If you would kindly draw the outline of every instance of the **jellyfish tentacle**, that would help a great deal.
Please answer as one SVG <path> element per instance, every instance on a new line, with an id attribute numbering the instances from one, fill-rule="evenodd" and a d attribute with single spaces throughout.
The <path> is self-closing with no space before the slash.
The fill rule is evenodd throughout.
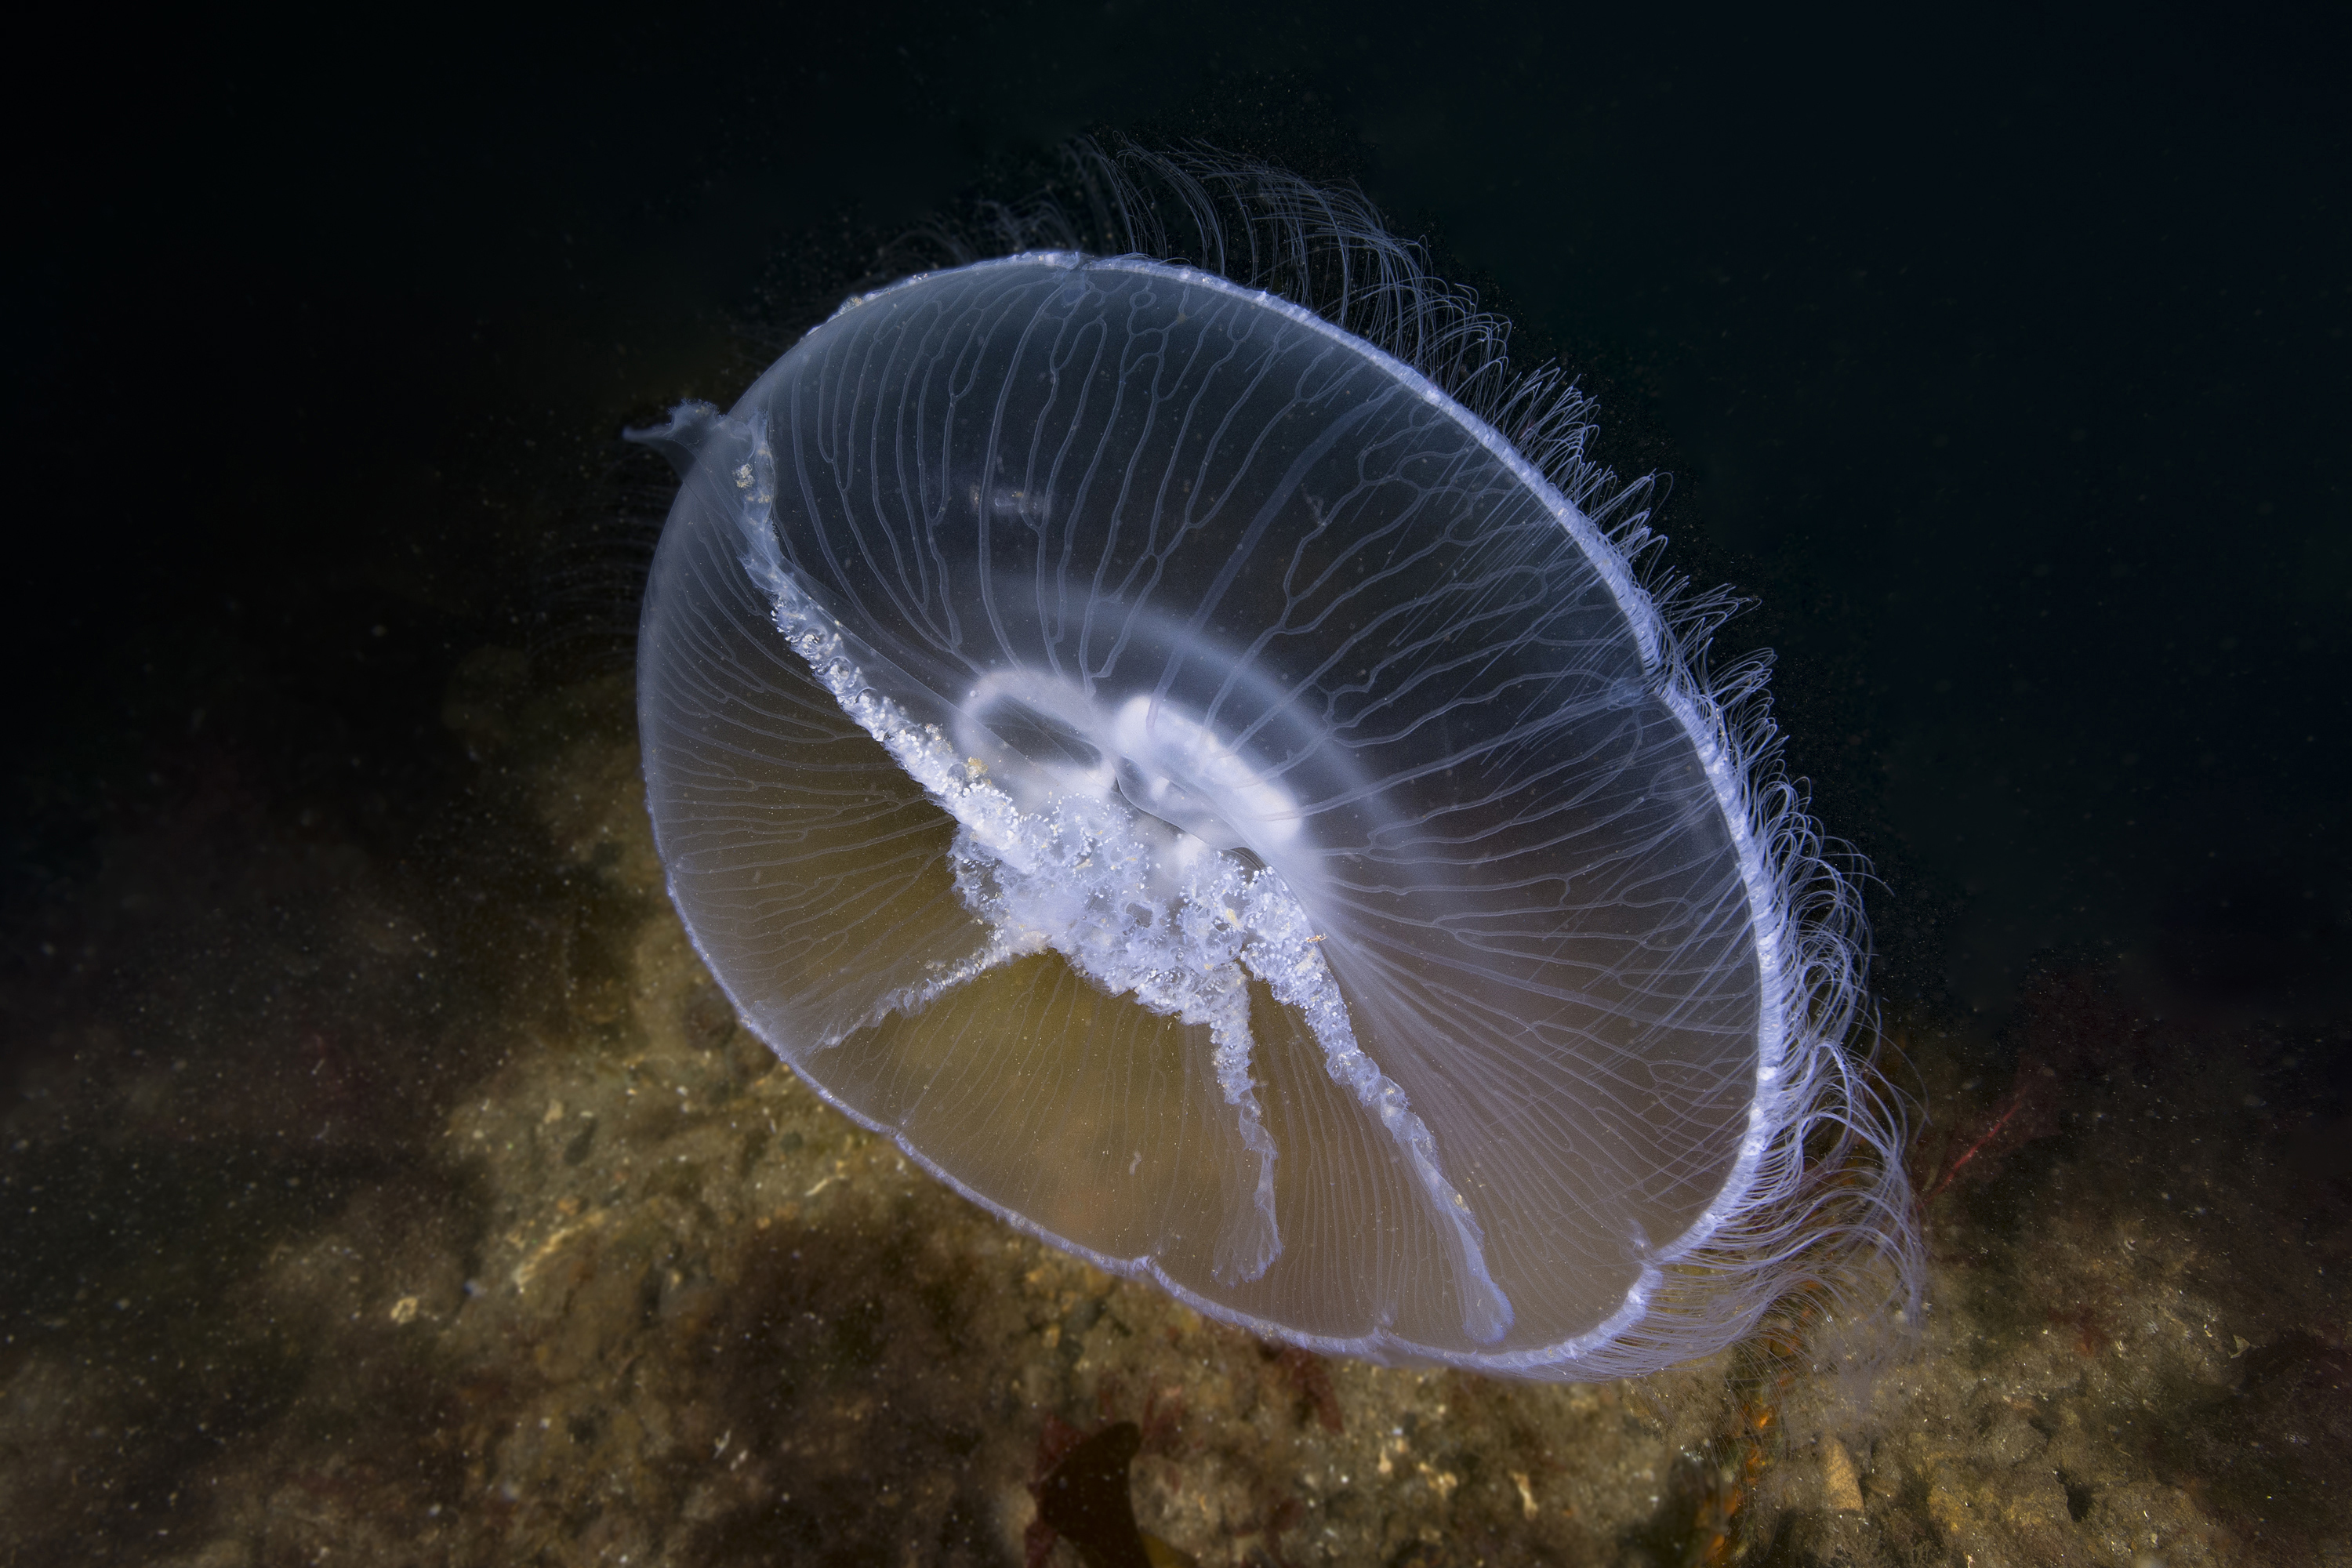
<path id="1" fill-rule="evenodd" d="M 849 1020 L 812 1043 L 817 1050 L 838 1046 L 861 1030 L 877 1026 L 894 1015 L 911 1018 L 951 992 L 1022 955 L 1018 949 L 999 939 L 962 962 L 916 984 L 901 987 L 882 994 L 865 1014 Z"/>
<path id="2" fill-rule="evenodd" d="M 1276 1216 L 1274 1182 L 1277 1153 L 1257 1100 L 1251 1066 L 1255 1042 L 1247 1022 L 1248 1005 L 1245 983 L 1237 966 L 1227 964 L 1208 979 L 1225 983 L 1218 1008 L 1210 1022 L 1215 1075 L 1227 1103 L 1236 1110 L 1243 1144 L 1257 1158 L 1256 1185 L 1247 1208 L 1230 1211 L 1220 1231 L 1212 1258 L 1212 1272 L 1226 1284 L 1241 1284 L 1259 1279 L 1279 1256 L 1282 1242 Z"/>
<path id="3" fill-rule="evenodd" d="M 1274 1197 L 1278 1149 L 1265 1126 L 1255 1083 L 1246 973 L 1240 957 L 1250 936 L 1244 914 L 1249 879 L 1237 861 L 1171 829 L 1158 835 L 1144 827 L 1149 818 L 1117 798 L 1065 794 L 1027 816 L 1032 854 L 1021 864 L 999 856 L 978 836 L 957 835 L 957 890 L 1013 952 L 1050 948 L 1107 993 L 1131 996 L 1144 1008 L 1210 1030 L 1213 1075 L 1255 1166 L 1246 1200 L 1227 1208 L 1215 1240 L 1211 1269 L 1223 1283 L 1239 1286 L 1262 1277 L 1283 1251 Z"/>
<path id="4" fill-rule="evenodd" d="M 1445 1175 L 1434 1136 L 1411 1107 L 1406 1092 L 1358 1045 L 1344 996 L 1318 948 L 1324 938 L 1313 931 L 1312 918 L 1276 869 L 1269 868 L 1252 878 L 1243 909 L 1254 938 L 1243 960 L 1281 1003 L 1300 1014 L 1325 1055 L 1325 1070 L 1378 1120 L 1411 1169 L 1445 1247 L 1461 1300 L 1465 1331 L 1479 1344 L 1493 1344 L 1507 1333 L 1516 1315 L 1507 1297 L 1493 1279 L 1486 1260 L 1484 1230 L 1470 1203 Z"/>

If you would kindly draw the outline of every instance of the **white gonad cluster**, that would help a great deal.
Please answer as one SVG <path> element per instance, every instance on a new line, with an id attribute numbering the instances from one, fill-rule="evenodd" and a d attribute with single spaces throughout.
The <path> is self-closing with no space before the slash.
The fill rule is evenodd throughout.
<path id="1" fill-rule="evenodd" d="M 1360 201 L 1246 163 L 1079 150 L 1070 203 L 989 215 L 1004 256 L 965 256 L 850 301 L 778 361 L 729 413 L 690 403 L 652 432 L 684 475 L 646 588 L 638 684 L 648 798 L 674 902 L 748 1026 L 832 1102 L 1007 1221 L 1253 1331 L 1336 1352 L 1553 1379 L 1633 1374 L 1726 1345 L 1788 1300 L 1916 1320 L 1919 1258 L 1893 1114 L 1855 1044 L 1864 950 L 1857 900 L 1779 766 L 1759 659 L 1709 673 L 1706 641 L 1732 603 L 1658 574 L 1643 497 L 1585 458 L 1587 403 L 1559 371 L 1512 371 L 1504 325 L 1429 275 Z"/>

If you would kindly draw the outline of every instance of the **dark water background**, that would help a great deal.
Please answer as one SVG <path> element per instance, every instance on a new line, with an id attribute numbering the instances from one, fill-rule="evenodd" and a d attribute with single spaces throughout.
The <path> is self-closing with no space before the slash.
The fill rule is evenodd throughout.
<path id="1" fill-rule="evenodd" d="M 683 395 L 729 402 L 759 365 L 865 273 L 879 243 L 976 195 L 1022 195 L 1062 140 L 1085 131 L 1207 140 L 1362 188 L 1521 328 L 1524 354 L 1563 354 L 1603 397 L 1602 451 L 1624 471 L 1668 471 L 1674 561 L 1759 598 L 1722 647 L 1778 648 L 1777 706 L 1821 817 L 1872 861 L 1878 989 L 1898 1016 L 1946 1020 L 1990 1097 L 2038 1036 L 2013 1024 L 2050 974 L 2095 974 L 2135 1012 L 2294 1030 L 2243 1136 L 2300 1118 L 2291 1194 L 2348 1179 L 2337 1145 L 2352 1111 L 2352 215 L 2340 10 L 1858 13 L 1840 20 L 1557 8 L 1115 5 L 647 11 L 628 19 L 331 15 L 134 29 L 53 16 L 18 40 L 1 317 L 13 461 L 1 637 L 10 725 L 0 818 L 0 1111 L 35 1129 L 58 1082 L 146 1051 L 67 1027 L 122 1005 L 219 1084 L 220 1120 L 163 1159 L 65 1138 L 8 1180 L 0 1372 L 21 1328 L 68 1293 L 289 1167 L 298 1116 L 341 1139 L 321 1179 L 349 1194 L 440 1117 L 465 1062 L 347 1059 L 367 1030 L 243 1028 L 229 949 L 297 952 L 332 900 L 333 875 L 286 869 L 308 835 L 351 858 L 350 897 L 423 907 L 452 955 L 433 989 L 354 978 L 342 1017 L 461 1012 L 552 953 L 583 951 L 600 915 L 530 854 L 499 849 L 523 815 L 444 715 L 462 660 L 493 644 L 579 672 L 622 657 L 650 478 L 616 433 Z M 250 1110 L 237 1080 L 322 1072 L 360 1086 Z M 13 1205 L 65 1182 L 96 1195 L 83 1218 Z"/>

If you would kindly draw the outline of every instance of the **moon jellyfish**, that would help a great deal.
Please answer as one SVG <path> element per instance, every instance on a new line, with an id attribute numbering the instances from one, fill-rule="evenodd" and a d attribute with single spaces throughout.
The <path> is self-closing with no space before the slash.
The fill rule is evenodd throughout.
<path id="1" fill-rule="evenodd" d="M 654 432 L 684 475 L 649 577 L 640 635 L 639 704 L 648 799 L 671 894 L 700 952 L 750 1027 L 825 1099 L 1012 1225 L 1233 1324 L 1326 1352 L 1559 1379 L 1633 1374 L 1727 1344 L 1788 1292 L 1911 1247 L 1890 1118 L 1842 1045 L 1856 1014 L 1858 908 L 1778 765 L 1756 661 L 1710 679 L 1701 656 L 1727 603 L 1657 578 L 1641 498 L 1585 459 L 1586 401 L 1559 371 L 1514 374 L 1499 321 L 1431 276 L 1361 202 L 1256 165 L 1137 156 L 1089 164 L 1109 244 L 1032 248 L 918 274 L 851 300 L 763 374 L 730 411 L 688 403 Z M 1186 263 L 1139 190 L 1149 176 L 1192 226 Z"/>

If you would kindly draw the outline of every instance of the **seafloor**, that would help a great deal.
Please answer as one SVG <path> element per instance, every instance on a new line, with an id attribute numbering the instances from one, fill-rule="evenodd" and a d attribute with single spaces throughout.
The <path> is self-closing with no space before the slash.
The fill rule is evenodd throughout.
<path id="1" fill-rule="evenodd" d="M 202 752 L 170 804 L 125 818 L 98 865 L 42 910 L 4 996 L 20 1060 L 0 1153 L 0 1563 L 864 1564 L 1081 1563 L 1076 1546 L 1031 1531 L 1040 1467 L 1080 1431 L 1135 1421 L 1132 1502 L 1141 1527 L 1202 1564 L 1753 1563 L 2312 1563 L 2349 1562 L 2352 1120 L 2308 1087 L 2345 1031 L 2155 1004 L 2124 969 L 2053 970 L 2000 1030 L 1897 1013 L 1888 1043 L 1930 1116 L 1914 1151 L 1933 1255 L 1925 1330 L 1874 1382 L 1815 1374 L 1799 1345 L 1756 1345 L 1635 1384 L 1545 1387 L 1329 1362 L 1263 1344 L 1010 1232 L 828 1110 L 736 1026 L 664 900 L 639 791 L 625 677 L 553 682 L 520 653 L 485 648 L 463 662 L 444 718 L 473 770 L 406 839 L 371 828 L 364 790 L 292 804 Z"/>

